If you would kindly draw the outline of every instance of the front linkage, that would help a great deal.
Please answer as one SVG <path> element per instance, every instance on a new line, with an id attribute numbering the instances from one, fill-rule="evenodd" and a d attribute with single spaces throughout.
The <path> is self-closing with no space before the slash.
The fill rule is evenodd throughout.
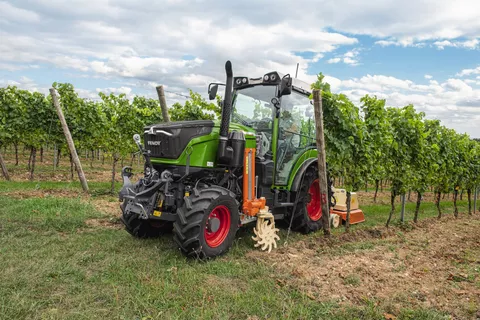
<path id="1" fill-rule="evenodd" d="M 160 173 L 152 166 L 149 155 L 149 151 L 144 149 L 140 142 L 140 136 L 136 133 L 134 139 L 145 159 L 145 170 L 144 175 L 137 183 L 133 184 L 130 179 L 133 175 L 131 167 L 127 166 L 122 169 L 123 186 L 119 193 L 119 200 L 123 202 L 121 206 L 122 214 L 121 220 L 125 225 L 128 232 L 137 237 L 143 238 L 156 236 L 172 228 L 172 223 L 176 220 L 176 215 L 172 212 L 162 212 L 162 208 L 174 208 L 182 198 L 170 191 L 173 189 L 182 189 L 180 184 L 174 182 L 173 175 L 170 171 L 166 170 Z M 163 193 L 158 191 L 163 189 Z"/>

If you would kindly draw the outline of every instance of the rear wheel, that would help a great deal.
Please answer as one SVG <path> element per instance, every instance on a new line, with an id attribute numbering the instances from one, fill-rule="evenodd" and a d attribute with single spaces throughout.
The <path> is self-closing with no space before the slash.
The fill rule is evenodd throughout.
<path id="1" fill-rule="evenodd" d="M 232 245 L 238 228 L 239 222 L 238 202 L 235 198 L 235 194 L 224 188 L 216 186 L 210 186 L 191 193 L 189 197 L 185 198 L 185 204 L 177 210 L 178 219 L 174 224 L 174 239 L 184 254 L 188 256 L 202 259 L 215 257 L 226 253 Z"/>
<path id="2" fill-rule="evenodd" d="M 322 219 L 321 197 L 318 178 L 318 169 L 316 166 L 312 166 L 306 170 L 302 183 L 297 191 L 294 195 L 294 199 L 298 196 L 298 201 L 294 212 L 293 212 L 292 230 L 304 233 L 309 233 L 314 232 L 322 228 Z M 290 215 L 289 219 L 292 219 Z"/>

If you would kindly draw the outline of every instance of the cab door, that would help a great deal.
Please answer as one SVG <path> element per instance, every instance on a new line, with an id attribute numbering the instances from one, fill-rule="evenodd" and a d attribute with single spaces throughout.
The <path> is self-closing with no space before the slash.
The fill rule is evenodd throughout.
<path id="1" fill-rule="evenodd" d="M 315 147 L 315 126 L 313 106 L 310 102 L 308 95 L 292 90 L 292 94 L 281 97 L 281 106 L 276 118 L 277 125 L 275 162 L 275 169 L 274 184 L 277 186 L 283 186 L 287 185 L 294 165 L 305 151 Z"/>

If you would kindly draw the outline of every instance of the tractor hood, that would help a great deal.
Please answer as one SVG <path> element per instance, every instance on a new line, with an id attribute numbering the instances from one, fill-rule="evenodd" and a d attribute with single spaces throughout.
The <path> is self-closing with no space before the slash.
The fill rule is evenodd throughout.
<path id="1" fill-rule="evenodd" d="M 155 124 L 144 127 L 144 147 L 150 151 L 151 158 L 157 158 L 173 160 L 183 158 L 186 149 L 189 145 L 195 148 L 203 144 L 204 148 L 202 153 L 206 154 L 212 152 L 216 152 L 218 144 L 221 124 L 221 120 L 194 120 L 190 121 L 181 121 Z M 255 142 L 255 130 L 249 127 L 236 123 L 230 123 L 229 127 L 229 131 L 242 131 L 245 135 L 248 145 L 252 146 Z M 217 162 L 213 159 L 208 159 L 214 162 Z"/>

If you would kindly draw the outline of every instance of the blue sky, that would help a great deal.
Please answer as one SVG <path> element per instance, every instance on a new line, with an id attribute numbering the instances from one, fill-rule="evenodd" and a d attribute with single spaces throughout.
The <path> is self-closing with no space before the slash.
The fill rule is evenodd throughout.
<path id="1" fill-rule="evenodd" d="M 96 99 L 99 91 L 125 93 L 131 97 L 137 94 L 155 97 L 155 85 L 166 85 L 168 104 L 183 100 L 189 89 L 205 94 L 208 82 L 224 80 L 224 64 L 227 59 L 232 60 L 235 73 L 255 77 L 271 70 L 294 74 L 299 62 L 299 77 L 311 83 L 319 71 L 323 73 L 335 92 L 345 93 L 356 103 L 364 94 L 373 94 L 386 99 L 389 106 L 402 106 L 412 103 L 429 118 L 438 118 L 444 125 L 480 138 L 480 2 L 476 0 L 447 1 L 443 0 L 353 2 L 348 0 L 326 1 L 298 1 L 295 6 L 285 0 L 228 2 L 201 0 L 130 1 L 126 0 L 64 0 L 10 1 L 0 0 L 0 86 L 13 85 L 46 93 L 54 81 L 72 83 L 82 97 Z"/>

